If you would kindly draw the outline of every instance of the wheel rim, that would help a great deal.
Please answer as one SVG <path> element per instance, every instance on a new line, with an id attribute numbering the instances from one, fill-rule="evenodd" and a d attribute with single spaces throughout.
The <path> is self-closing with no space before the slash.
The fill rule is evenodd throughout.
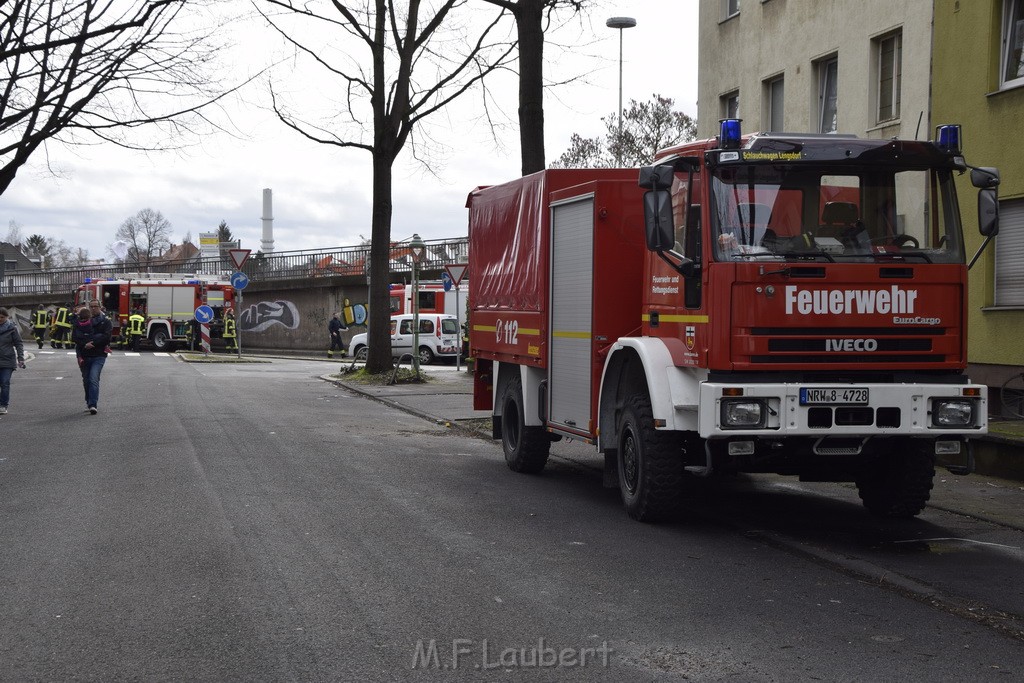
<path id="1" fill-rule="evenodd" d="M 430 364 L 432 357 L 431 352 L 425 348 L 421 348 L 419 354 L 419 359 L 421 364 Z"/>
<path id="2" fill-rule="evenodd" d="M 635 494 L 637 489 L 639 474 L 639 459 L 638 446 L 635 435 L 631 429 L 627 429 L 623 437 L 621 450 L 622 460 L 622 473 L 623 483 L 628 493 Z"/>

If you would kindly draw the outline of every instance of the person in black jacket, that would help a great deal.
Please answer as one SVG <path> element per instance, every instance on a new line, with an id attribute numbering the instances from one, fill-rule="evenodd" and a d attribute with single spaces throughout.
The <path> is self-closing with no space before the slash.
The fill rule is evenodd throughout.
<path id="1" fill-rule="evenodd" d="M 331 344 L 327 354 L 329 358 L 333 357 L 335 348 L 340 349 L 344 356 L 345 350 L 341 335 L 342 329 L 347 329 L 340 319 L 338 312 L 335 312 L 328 325 Z"/>
<path id="2" fill-rule="evenodd" d="M 71 331 L 82 375 L 88 413 L 93 415 L 97 414 L 101 373 L 107 357 L 112 334 L 112 323 L 103 313 L 99 301 L 95 300 L 89 302 L 89 308 L 82 308 L 78 314 L 78 320 Z"/>

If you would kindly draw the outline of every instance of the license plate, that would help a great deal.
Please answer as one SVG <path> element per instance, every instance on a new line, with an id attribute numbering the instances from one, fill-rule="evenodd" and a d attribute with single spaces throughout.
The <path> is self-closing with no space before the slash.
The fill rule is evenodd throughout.
<path id="1" fill-rule="evenodd" d="M 844 387 L 821 387 L 809 388 L 805 387 L 800 389 L 800 405 L 863 405 L 869 403 L 869 392 L 868 388 Z"/>

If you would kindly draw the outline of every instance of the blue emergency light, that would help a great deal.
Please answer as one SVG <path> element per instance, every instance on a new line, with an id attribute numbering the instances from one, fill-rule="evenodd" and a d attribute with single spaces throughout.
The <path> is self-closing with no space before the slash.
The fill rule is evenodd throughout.
<path id="1" fill-rule="evenodd" d="M 741 119 L 720 119 L 720 138 L 719 143 L 721 149 L 736 149 L 740 147 L 741 133 Z"/>
<path id="2" fill-rule="evenodd" d="M 938 147 L 944 151 L 956 155 L 961 153 L 961 126 L 958 124 L 945 124 L 936 126 L 936 142 Z"/>

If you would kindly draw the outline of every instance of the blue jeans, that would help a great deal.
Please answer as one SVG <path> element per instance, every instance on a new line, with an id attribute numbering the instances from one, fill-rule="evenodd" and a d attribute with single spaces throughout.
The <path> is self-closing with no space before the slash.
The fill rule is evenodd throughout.
<path id="1" fill-rule="evenodd" d="M 106 360 L 106 356 L 98 356 L 94 357 L 83 357 L 83 362 L 81 369 L 87 406 L 94 407 L 98 405 L 99 396 L 100 378 L 101 373 Z"/>
<path id="2" fill-rule="evenodd" d="M 10 395 L 10 383 L 14 368 L 0 368 L 0 406 L 8 406 Z"/>

